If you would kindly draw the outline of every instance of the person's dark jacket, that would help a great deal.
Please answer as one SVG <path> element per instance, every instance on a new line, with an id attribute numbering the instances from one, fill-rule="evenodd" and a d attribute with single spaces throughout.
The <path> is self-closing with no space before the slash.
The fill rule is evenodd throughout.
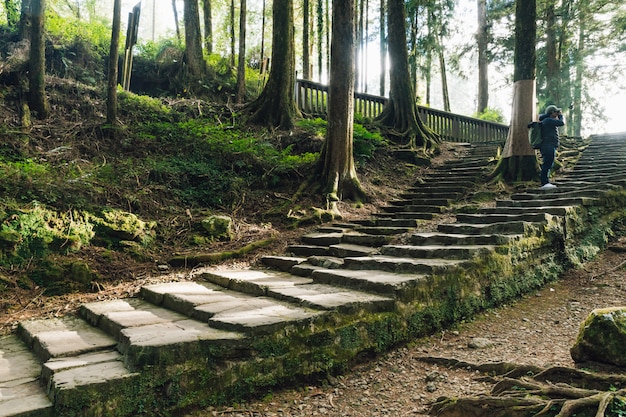
<path id="1" fill-rule="evenodd" d="M 553 146 L 558 149 L 559 143 L 559 131 L 557 127 L 564 126 L 563 115 L 559 115 L 557 119 L 552 118 L 545 114 L 541 114 L 539 117 L 539 121 L 541 122 L 541 128 L 543 141 L 541 146 Z"/>

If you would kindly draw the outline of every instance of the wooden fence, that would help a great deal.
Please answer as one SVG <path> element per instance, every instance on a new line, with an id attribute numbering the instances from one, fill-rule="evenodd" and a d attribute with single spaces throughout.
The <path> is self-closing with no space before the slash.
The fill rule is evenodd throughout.
<path id="1" fill-rule="evenodd" d="M 456 142 L 505 142 L 509 126 L 446 112 L 418 105 L 418 113 L 421 120 L 429 127 L 447 141 Z M 315 116 L 326 117 L 326 107 L 328 99 L 328 86 L 306 80 L 297 79 L 295 92 L 297 105 L 304 113 Z M 383 97 L 360 93 L 355 93 L 354 112 L 369 118 L 374 118 L 382 111 L 388 99 Z"/>

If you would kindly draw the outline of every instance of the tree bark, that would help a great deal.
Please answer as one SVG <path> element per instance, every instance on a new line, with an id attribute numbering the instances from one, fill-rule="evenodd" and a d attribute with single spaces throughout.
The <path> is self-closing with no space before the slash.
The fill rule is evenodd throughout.
<path id="1" fill-rule="evenodd" d="M 477 3 L 478 25 L 477 36 L 478 62 L 478 89 L 477 112 L 479 114 L 484 112 L 488 108 L 489 94 L 488 65 L 487 49 L 488 47 L 488 30 L 487 21 L 486 0 L 478 0 Z"/>
<path id="2" fill-rule="evenodd" d="M 536 178 L 538 171 L 537 160 L 528 138 L 528 123 L 535 117 L 535 101 L 536 89 L 535 70 L 536 55 L 535 51 L 536 39 L 536 1 L 517 1 L 516 6 L 515 34 L 514 83 L 514 89 L 511 122 L 502 156 L 493 174 L 507 182 L 520 181 L 528 181 Z"/>
<path id="3" fill-rule="evenodd" d="M 31 15 L 31 40 L 29 62 L 29 105 L 31 110 L 35 111 L 37 119 L 44 119 L 48 117 L 49 113 L 49 104 L 46 97 L 45 90 L 45 41 L 44 37 L 45 21 L 45 11 L 46 5 L 45 0 L 32 0 L 30 9 Z"/>
<path id="4" fill-rule="evenodd" d="M 176 0 L 172 0 L 172 6 L 173 10 L 175 27 L 176 33 L 177 38 L 179 42 L 183 42 L 181 37 L 179 21 L 178 12 L 176 5 Z"/>
<path id="5" fill-rule="evenodd" d="M 439 140 L 435 133 L 426 127 L 418 117 L 413 86 L 411 82 L 408 65 L 408 51 L 406 39 L 406 14 L 403 0 L 388 0 L 388 20 L 389 52 L 391 60 L 390 85 L 390 97 L 384 109 L 376 119 L 380 124 L 389 128 L 391 134 L 397 137 L 409 147 L 413 149 L 421 146 L 424 151 L 435 148 Z"/>
<path id="6" fill-rule="evenodd" d="M 579 13 L 578 44 L 575 62 L 575 79 L 573 89 L 573 102 L 578 104 L 582 103 L 583 78 L 585 70 L 584 55 L 584 50 L 586 46 L 587 30 L 588 5 L 585 3 L 581 3 Z M 570 133 L 575 136 L 580 136 L 581 132 L 582 122 L 581 123 L 582 116 L 580 112 L 580 105 L 579 105 L 573 113 Z"/>
<path id="7" fill-rule="evenodd" d="M 184 0 L 184 7 L 185 35 L 185 55 L 188 68 L 191 75 L 197 78 L 203 77 L 206 72 L 206 64 L 204 60 L 202 47 L 198 4 L 198 0 Z"/>
<path id="8" fill-rule="evenodd" d="M 447 77 L 447 72 L 444 52 L 443 48 L 443 44 L 440 37 L 437 38 L 439 39 L 438 46 L 438 51 L 440 67 L 442 88 L 444 111 L 449 112 L 451 111 L 450 99 L 449 95 Z"/>
<path id="9" fill-rule="evenodd" d="M 310 5 L 309 0 L 303 0 L 303 32 L 302 30 L 303 38 L 303 59 L 302 78 L 306 80 L 310 79 L 310 41 L 309 37 L 310 17 Z"/>
<path id="10" fill-rule="evenodd" d="M 236 97 L 236 101 L 240 104 L 244 102 L 246 91 L 246 80 L 245 76 L 246 68 L 246 61 L 245 57 L 246 53 L 246 0 L 240 0 L 239 38 L 239 44 L 238 59 L 237 76 Z"/>
<path id="11" fill-rule="evenodd" d="M 551 0 L 546 3 L 545 16 L 546 46 L 546 82 L 547 92 L 546 103 L 561 103 L 560 90 L 560 67 L 559 63 L 560 59 L 557 55 L 556 13 L 555 9 L 556 5 L 554 0 Z"/>
<path id="12" fill-rule="evenodd" d="M 111 40 L 109 55 L 108 70 L 107 99 L 107 124 L 108 124 L 114 127 L 117 123 L 117 91 L 119 46 L 121 22 L 121 0 L 115 0 L 114 4 L 112 25 Z"/>
<path id="13" fill-rule="evenodd" d="M 230 47 L 231 51 L 229 61 L 232 69 L 235 65 L 235 8 L 235 0 L 231 0 L 230 5 L 229 21 L 230 31 Z"/>
<path id="14" fill-rule="evenodd" d="M 324 32 L 324 11 L 323 0 L 317 0 L 317 42 L 318 64 L 318 81 L 322 82 L 323 68 L 323 64 L 324 50 L 323 46 Z"/>
<path id="15" fill-rule="evenodd" d="M 386 40 L 385 30 L 386 24 L 386 15 L 385 0 L 380 0 L 380 60 L 381 66 L 379 80 L 379 96 L 385 96 L 386 70 L 387 53 Z"/>
<path id="16" fill-rule="evenodd" d="M 354 70 L 355 62 L 354 58 L 355 40 L 354 26 L 355 14 L 355 0 L 334 0 L 332 6 L 333 13 L 332 20 L 331 71 L 329 90 L 329 101 L 327 135 L 321 153 L 319 161 L 320 171 L 319 177 L 331 211 L 337 211 L 336 202 L 344 198 L 362 200 L 366 197 L 357 177 L 353 154 L 354 80 Z"/>
<path id="17" fill-rule="evenodd" d="M 204 43 L 207 54 L 213 54 L 213 38 L 212 15 L 212 7 L 211 0 L 203 0 L 203 10 L 204 32 Z"/>
<path id="18" fill-rule="evenodd" d="M 274 128 L 289 129 L 293 127 L 294 119 L 301 115 L 295 104 L 294 97 L 295 69 L 293 0 L 273 0 L 273 26 L 271 68 L 267 84 L 258 98 L 246 107 L 247 111 L 252 112 L 249 122 L 266 125 Z"/>

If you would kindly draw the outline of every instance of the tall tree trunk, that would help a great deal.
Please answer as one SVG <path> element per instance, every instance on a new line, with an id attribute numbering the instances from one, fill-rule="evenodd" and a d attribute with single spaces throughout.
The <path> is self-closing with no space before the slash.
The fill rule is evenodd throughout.
<path id="1" fill-rule="evenodd" d="M 478 28 L 476 38 L 477 36 L 478 62 L 478 90 L 477 113 L 482 113 L 488 108 L 489 94 L 488 61 L 487 51 L 488 45 L 488 32 L 487 19 L 486 0 L 477 0 L 477 6 Z"/>
<path id="2" fill-rule="evenodd" d="M 329 2 L 329 0 L 325 0 L 325 30 L 326 40 L 325 44 L 326 46 L 326 51 L 325 55 L 326 59 L 326 73 L 330 75 L 330 58 L 331 50 L 330 52 L 331 47 L 330 47 L 331 21 Z"/>
<path id="3" fill-rule="evenodd" d="M 435 133 L 426 127 L 418 117 L 414 91 L 409 72 L 408 61 L 408 51 L 406 37 L 406 14 L 403 0 L 388 0 L 388 21 L 389 51 L 391 60 L 390 87 L 390 96 L 386 106 L 376 120 L 390 129 L 390 133 L 396 136 L 411 148 L 421 147 L 425 151 L 436 147 L 439 140 Z"/>
<path id="4" fill-rule="evenodd" d="M 580 5 L 579 16 L 578 41 L 577 50 L 575 56 L 575 65 L 576 71 L 573 92 L 573 102 L 580 104 L 582 100 L 583 80 L 585 65 L 583 57 L 586 44 L 587 32 L 588 4 L 583 2 Z M 581 112 L 574 112 L 571 122 L 568 123 L 572 125 L 570 132 L 575 136 L 580 136 L 582 124 L 581 116 Z M 580 110 L 580 105 L 575 107 Z"/>
<path id="5" fill-rule="evenodd" d="M 262 92 L 256 100 L 249 104 L 246 108 L 251 114 L 249 121 L 273 127 L 278 127 L 282 129 L 289 129 L 293 127 L 294 119 L 300 115 L 294 100 L 295 66 L 294 31 L 293 0 L 273 0 L 273 26 L 271 68 L 267 84 Z"/>
<path id="6" fill-rule="evenodd" d="M 181 37 L 179 21 L 178 12 L 176 5 L 176 0 L 172 0 L 172 5 L 174 17 L 175 27 L 177 39 L 179 43 L 183 41 Z"/>
<path id="7" fill-rule="evenodd" d="M 386 91 L 385 87 L 386 79 L 386 64 L 387 58 L 386 37 L 385 31 L 386 25 L 386 15 L 385 0 L 380 0 L 380 63 L 381 63 L 379 79 L 379 95 L 384 96 Z"/>
<path id="8" fill-rule="evenodd" d="M 232 69 L 235 65 L 235 56 L 236 52 L 235 41 L 235 0 L 231 0 L 230 5 L 229 21 L 230 23 L 230 51 L 231 51 L 229 60 L 230 62 L 230 66 Z"/>
<path id="9" fill-rule="evenodd" d="M 361 68 L 363 68 L 363 76 L 361 77 L 363 80 L 363 86 L 361 91 L 367 94 L 367 67 L 368 69 L 367 61 L 368 57 L 367 54 L 369 49 L 368 47 L 370 34 L 369 33 L 369 0 L 365 0 L 365 38 L 362 43 L 363 45 L 363 51 L 361 55 Z"/>
<path id="10" fill-rule="evenodd" d="M 191 75 L 195 77 L 200 78 L 204 76 L 206 72 L 206 64 L 204 60 L 202 48 L 199 13 L 198 4 L 198 0 L 184 0 L 185 43 L 185 52 L 186 62 Z"/>
<path id="11" fill-rule="evenodd" d="M 439 41 L 438 50 L 440 69 L 442 85 L 443 102 L 444 106 L 444 111 L 449 112 L 451 111 L 450 102 L 447 79 L 447 74 L 446 65 L 443 47 L 443 43 L 441 41 L 440 37 L 438 37 Z"/>
<path id="12" fill-rule="evenodd" d="M 112 25 L 111 40 L 109 53 L 108 72 L 107 97 L 107 124 L 108 124 L 114 127 L 117 123 L 117 102 L 118 68 L 119 48 L 121 21 L 121 0 L 115 0 L 114 4 Z"/>
<path id="13" fill-rule="evenodd" d="M 246 88 L 246 79 L 245 77 L 246 67 L 246 16 L 247 12 L 246 7 L 246 0 L 240 0 L 239 38 L 239 43 L 238 60 L 237 75 L 236 98 L 237 103 L 242 104 L 245 98 Z"/>
<path id="14" fill-rule="evenodd" d="M 418 69 L 418 47 L 417 43 L 418 25 L 418 9 L 419 8 L 415 7 L 410 10 L 412 14 L 409 19 L 410 21 L 410 27 L 409 31 L 410 35 L 409 42 L 410 44 L 409 61 L 410 76 L 412 84 L 415 88 L 417 90 L 418 81 L 417 77 Z"/>
<path id="15" fill-rule="evenodd" d="M 303 38 L 303 64 L 302 79 L 310 79 L 310 51 L 309 28 L 310 25 L 309 20 L 310 16 L 309 12 L 310 7 L 309 0 L 303 0 L 303 32 L 302 30 Z"/>
<path id="16" fill-rule="evenodd" d="M 432 11 L 428 7 L 427 12 L 428 39 L 429 39 L 427 48 L 426 53 L 426 63 L 424 73 L 426 84 L 426 104 L 430 107 L 432 100 L 432 88 L 433 80 L 432 82 L 433 64 L 433 50 L 431 41 L 434 37 L 433 28 L 433 23 L 434 19 Z"/>
<path id="17" fill-rule="evenodd" d="M 318 165 L 321 169 L 319 175 L 323 189 L 331 210 L 338 212 L 336 202 L 344 198 L 362 200 L 365 196 L 358 179 L 353 157 L 354 73 L 355 25 L 355 0 L 333 0 L 332 8 L 333 12 L 332 22 L 331 71 L 329 90 L 329 102 L 327 136 L 322 148 Z"/>
<path id="18" fill-rule="evenodd" d="M 355 48 L 353 48 L 353 52 L 355 56 L 354 63 L 354 87 L 355 91 L 359 91 L 360 87 L 361 79 L 361 69 L 359 63 L 359 58 L 363 53 L 363 44 L 364 24 L 363 20 L 364 12 L 364 0 L 357 0 L 355 7 L 358 7 L 359 16 L 356 33 L 356 37 Z M 352 1 L 354 0 L 347 0 Z"/>
<path id="19" fill-rule="evenodd" d="M 204 43 L 207 54 L 213 54 L 213 38 L 212 15 L 212 7 L 211 0 L 203 0 L 203 10 L 204 32 Z"/>
<path id="20" fill-rule="evenodd" d="M 559 57 L 557 55 L 557 45 L 556 5 L 554 0 L 550 0 L 546 2 L 545 16 L 546 46 L 546 78 L 547 94 L 546 101 L 549 103 L 561 103 L 560 71 Z"/>
<path id="21" fill-rule="evenodd" d="M 536 15 L 536 1 L 516 1 L 515 28 L 514 77 L 514 84 L 512 112 L 510 127 L 501 158 L 493 174 L 508 182 L 517 181 L 527 181 L 537 177 L 537 159 L 529 141 L 527 124 L 534 119 L 535 112 L 536 72 Z"/>
<path id="22" fill-rule="evenodd" d="M 45 41 L 44 37 L 45 23 L 45 11 L 46 5 L 45 0 L 32 0 L 30 9 L 31 15 L 31 40 L 29 62 L 29 103 L 30 109 L 36 112 L 37 118 L 44 119 L 48 117 L 49 113 L 49 104 L 46 97 L 45 90 Z"/>
<path id="23" fill-rule="evenodd" d="M 30 39 L 30 29 L 32 25 L 31 20 L 32 16 L 31 11 L 31 4 L 33 0 L 22 0 L 21 3 L 20 16 L 19 31 L 20 39 Z"/>
<path id="24" fill-rule="evenodd" d="M 318 64 L 318 81 L 321 82 L 324 68 L 323 65 L 324 50 L 323 46 L 324 32 L 324 11 L 323 0 L 317 0 L 317 42 Z"/>

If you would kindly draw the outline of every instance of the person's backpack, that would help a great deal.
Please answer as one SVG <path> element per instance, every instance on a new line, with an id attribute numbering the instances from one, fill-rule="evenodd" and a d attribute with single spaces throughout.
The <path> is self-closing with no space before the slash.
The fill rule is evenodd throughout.
<path id="1" fill-rule="evenodd" d="M 543 141 L 541 129 L 541 122 L 534 121 L 528 125 L 529 129 L 529 137 L 530 143 L 533 149 L 540 149 Z"/>

